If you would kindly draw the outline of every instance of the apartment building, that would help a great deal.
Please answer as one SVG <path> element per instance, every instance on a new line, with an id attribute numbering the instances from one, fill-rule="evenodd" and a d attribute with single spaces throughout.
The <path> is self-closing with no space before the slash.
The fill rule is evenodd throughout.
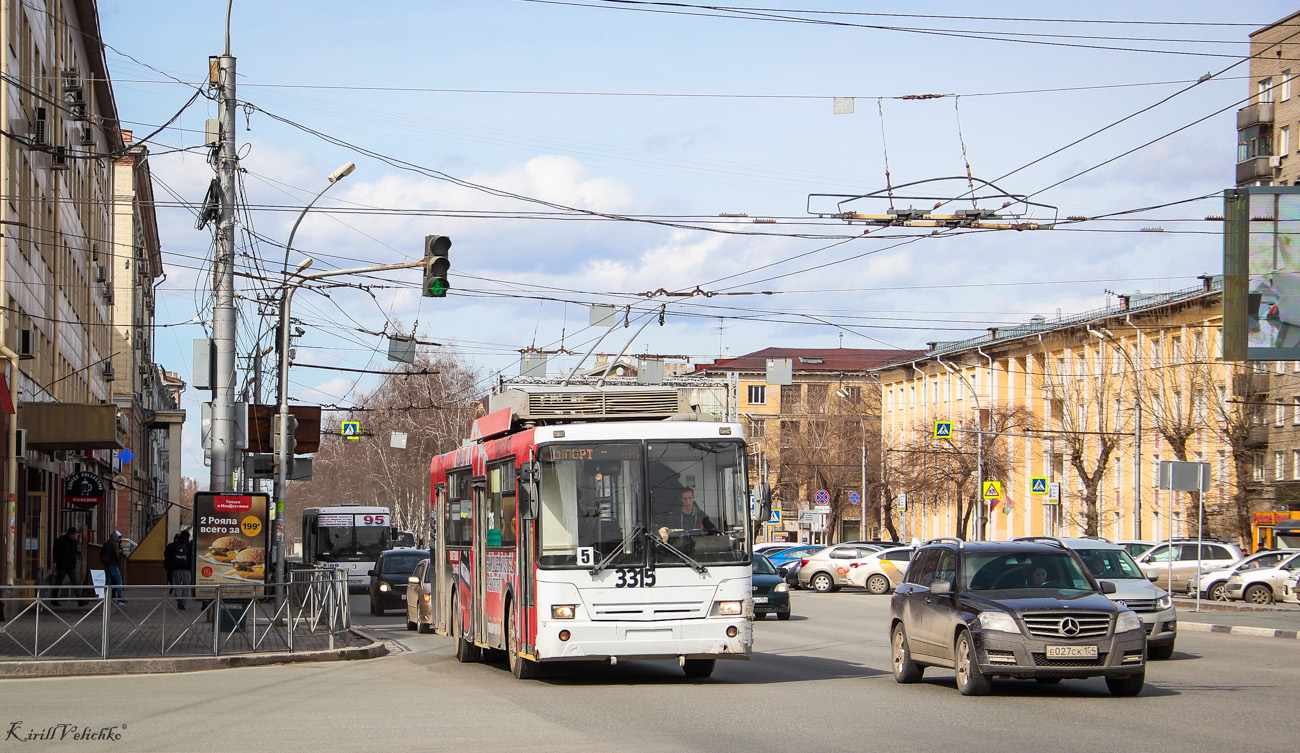
<path id="1" fill-rule="evenodd" d="M 1238 147 L 1236 181 L 1238 186 L 1296 185 L 1300 175 L 1300 158 L 1295 155 L 1300 148 L 1300 95 L 1295 77 L 1300 71 L 1300 11 L 1250 34 L 1249 96 L 1252 101 L 1237 112 Z"/>
<path id="2" fill-rule="evenodd" d="M 1104 309 L 1053 319 L 1036 317 L 1022 326 L 989 329 L 986 335 L 958 342 L 934 343 L 919 357 L 876 369 L 883 397 L 882 424 L 888 479 L 901 529 L 909 536 L 979 536 L 981 508 L 986 512 L 985 539 L 1008 539 L 1016 536 L 1097 534 L 1113 539 L 1150 538 L 1197 533 L 1196 497 L 1158 489 L 1159 462 L 1180 459 L 1210 463 L 1212 481 L 1205 500 L 1207 532 L 1248 537 L 1250 511 L 1261 499 L 1260 477 L 1268 470 L 1258 452 L 1260 405 L 1246 397 L 1255 374 L 1219 358 L 1222 278 L 1204 277 L 1200 286 L 1166 294 L 1133 294 Z M 1034 492 L 1034 477 L 1060 484 L 1060 502 Z M 997 500 L 985 500 L 980 476 L 1001 486 Z M 935 421 L 952 421 L 951 437 L 936 437 Z M 899 492 L 906 495 L 906 509 L 897 509 Z"/>
<path id="3" fill-rule="evenodd" d="M 738 410 L 745 424 L 750 451 L 749 471 L 752 485 L 766 479 L 773 492 L 773 506 L 782 510 L 782 525 L 772 527 L 765 535 L 787 540 L 838 541 L 880 536 L 880 391 L 873 368 L 915 354 L 901 350 L 785 348 L 772 348 L 696 366 L 697 375 L 716 376 L 735 374 L 738 381 Z M 829 501 L 826 532 L 814 532 L 809 524 L 799 525 L 799 512 L 814 510 L 817 490 L 826 490 Z M 788 384 L 769 384 L 769 362 L 775 362 L 778 371 L 788 368 Z"/>

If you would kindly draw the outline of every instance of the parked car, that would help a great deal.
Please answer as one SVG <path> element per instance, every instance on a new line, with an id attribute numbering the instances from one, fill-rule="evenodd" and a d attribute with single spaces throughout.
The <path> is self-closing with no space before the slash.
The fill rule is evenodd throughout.
<path id="1" fill-rule="evenodd" d="M 777 567 L 777 569 L 791 590 L 799 588 L 798 581 L 798 574 L 801 567 L 801 560 L 795 559 Z"/>
<path id="2" fill-rule="evenodd" d="M 864 588 L 873 594 L 881 595 L 889 593 L 901 583 L 915 550 L 911 547 L 897 547 L 885 549 L 870 555 L 860 563 L 850 563 L 849 585 Z"/>
<path id="3" fill-rule="evenodd" d="M 818 545 L 798 545 L 788 549 L 780 551 L 774 554 L 765 554 L 775 567 L 779 568 L 791 561 L 797 562 L 825 548 L 824 546 Z"/>
<path id="4" fill-rule="evenodd" d="M 762 619 L 768 614 L 776 614 L 779 620 L 788 620 L 792 616 L 789 595 L 789 586 L 768 559 L 761 554 L 754 554 L 752 571 L 752 596 L 754 603 L 754 619 Z"/>
<path id="5" fill-rule="evenodd" d="M 1249 603 L 1264 605 L 1273 603 L 1281 592 L 1284 584 L 1291 576 L 1300 571 L 1300 553 L 1294 553 L 1274 566 L 1241 571 L 1234 573 L 1228 580 L 1225 587 L 1225 594 L 1229 600 L 1243 600 Z"/>
<path id="6" fill-rule="evenodd" d="M 905 579 L 891 598 L 889 623 L 893 676 L 898 683 L 918 683 L 927 667 L 954 668 L 958 690 L 964 695 L 988 694 L 993 676 L 1035 679 L 1049 684 L 1068 678 L 1103 677 L 1114 696 L 1135 696 L 1143 689 L 1146 663 L 1146 633 L 1138 614 L 1106 597 L 1116 589 L 1114 583 L 1094 579 L 1077 556 L 1058 542 L 962 542 L 954 538 L 929 541 L 916 552 Z"/>
<path id="7" fill-rule="evenodd" d="M 1197 541 L 1178 540 L 1160 543 L 1135 559 L 1146 575 L 1156 575 L 1155 582 L 1171 592 L 1184 592 L 1192 575 L 1202 570 L 1225 567 L 1243 558 L 1242 551 L 1234 544 L 1206 539 L 1201 545 L 1199 559 L 1197 555 Z M 1169 582 L 1172 569 L 1173 583 Z"/>
<path id="8" fill-rule="evenodd" d="M 1098 581 L 1113 583 L 1116 592 L 1108 594 L 1111 599 L 1137 613 L 1141 619 L 1147 634 L 1148 659 L 1165 660 L 1172 658 L 1176 641 L 1177 617 L 1171 594 L 1152 583 L 1123 547 L 1102 538 L 1085 537 L 1059 539 L 1065 546 L 1075 552 Z"/>
<path id="9" fill-rule="evenodd" d="M 421 559 L 429 558 L 428 550 L 406 549 L 391 549 L 380 553 L 374 568 L 368 572 L 369 579 L 370 611 L 372 615 L 384 615 L 388 609 L 394 609 L 404 606 L 407 580 Z"/>
<path id="10" fill-rule="evenodd" d="M 798 578 L 800 586 L 822 593 L 833 591 L 843 586 L 849 585 L 848 578 L 852 563 L 858 563 L 880 549 L 872 545 L 858 544 L 842 544 L 829 547 L 802 559 Z"/>
<path id="11" fill-rule="evenodd" d="M 770 554 L 797 546 L 799 544 L 788 542 L 762 542 L 754 545 L 753 550 L 756 553 Z"/>
<path id="12" fill-rule="evenodd" d="M 1297 572 L 1285 581 L 1283 587 L 1279 600 L 1287 603 L 1300 603 L 1300 572 Z"/>
<path id="13" fill-rule="evenodd" d="M 406 629 L 423 633 L 432 631 L 431 599 L 434 570 L 429 559 L 421 559 L 407 580 L 406 596 Z"/>
<path id="14" fill-rule="evenodd" d="M 1161 542 L 1156 541 L 1134 540 L 1115 541 L 1115 543 L 1124 548 L 1133 558 L 1137 558 Z"/>
<path id="15" fill-rule="evenodd" d="M 1227 597 L 1225 588 L 1228 580 L 1235 572 L 1275 566 L 1291 555 L 1300 551 L 1295 549 L 1285 549 L 1259 552 L 1248 556 L 1226 567 L 1204 570 L 1189 577 L 1187 593 L 1194 597 L 1199 589 L 1202 598 L 1226 602 Z"/>

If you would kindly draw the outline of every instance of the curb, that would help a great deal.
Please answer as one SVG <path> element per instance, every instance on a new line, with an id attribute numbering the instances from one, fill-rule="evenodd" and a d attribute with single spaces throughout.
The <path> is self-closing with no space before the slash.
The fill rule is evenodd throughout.
<path id="1" fill-rule="evenodd" d="M 191 672 L 208 670 L 296 663 L 371 659 L 386 655 L 388 651 L 385 642 L 355 627 L 349 629 L 352 634 L 369 642 L 365 645 L 323 650 L 288 653 L 244 654 L 225 656 L 164 657 L 137 659 L 113 659 L 0 661 L 0 680 L 52 677 L 92 676 Z"/>
<path id="2" fill-rule="evenodd" d="M 1293 613 L 1300 617 L 1300 610 L 1293 606 L 1275 605 L 1260 605 L 1232 602 L 1219 602 L 1206 599 L 1202 599 L 1200 603 L 1200 611 L 1255 613 Z M 1175 597 L 1174 602 L 1175 606 L 1181 608 L 1193 608 L 1196 604 L 1196 600 Z"/>
<path id="3" fill-rule="evenodd" d="M 1256 627 L 1250 626 L 1238 626 L 1193 622 L 1178 620 L 1178 632 L 1226 633 L 1256 637 L 1277 638 L 1296 640 L 1300 638 L 1300 631 L 1294 630 Z"/>

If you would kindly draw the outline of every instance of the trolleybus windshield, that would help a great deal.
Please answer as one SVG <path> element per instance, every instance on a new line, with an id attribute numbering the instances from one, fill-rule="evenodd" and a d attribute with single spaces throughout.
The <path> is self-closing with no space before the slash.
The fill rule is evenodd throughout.
<path id="1" fill-rule="evenodd" d="M 684 566 L 691 564 L 741 564 L 749 562 L 748 501 L 745 479 L 743 444 L 735 441 L 657 441 L 649 442 L 578 443 L 540 446 L 538 456 L 541 464 L 540 565 L 545 568 L 643 565 Z"/>

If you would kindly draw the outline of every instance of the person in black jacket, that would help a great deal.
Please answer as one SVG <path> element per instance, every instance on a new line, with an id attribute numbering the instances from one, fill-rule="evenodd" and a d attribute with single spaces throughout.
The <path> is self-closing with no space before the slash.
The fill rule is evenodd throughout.
<path id="1" fill-rule="evenodd" d="M 178 609 L 183 610 L 187 609 L 187 598 L 190 594 L 189 586 L 193 584 L 194 558 L 194 549 L 188 530 L 182 530 L 174 539 L 173 543 L 168 547 L 169 553 L 165 555 L 164 563 L 169 572 L 170 582 L 173 586 L 172 592 L 176 597 L 178 604 Z"/>
<path id="2" fill-rule="evenodd" d="M 77 593 L 80 582 L 78 565 L 81 555 L 81 547 L 79 539 L 79 533 L 76 527 L 71 527 L 54 541 L 53 550 L 54 576 L 51 586 L 62 587 L 66 579 L 73 587 L 64 592 L 66 596 L 72 596 Z M 56 598 L 60 591 L 55 591 Z"/>
<path id="3" fill-rule="evenodd" d="M 124 583 L 120 569 L 125 560 L 125 556 L 122 548 L 120 531 L 114 531 L 108 538 L 101 547 L 100 560 L 105 570 L 106 586 L 119 586 L 114 588 L 111 597 L 117 600 L 119 604 L 125 604 L 124 592 L 121 587 Z"/>

